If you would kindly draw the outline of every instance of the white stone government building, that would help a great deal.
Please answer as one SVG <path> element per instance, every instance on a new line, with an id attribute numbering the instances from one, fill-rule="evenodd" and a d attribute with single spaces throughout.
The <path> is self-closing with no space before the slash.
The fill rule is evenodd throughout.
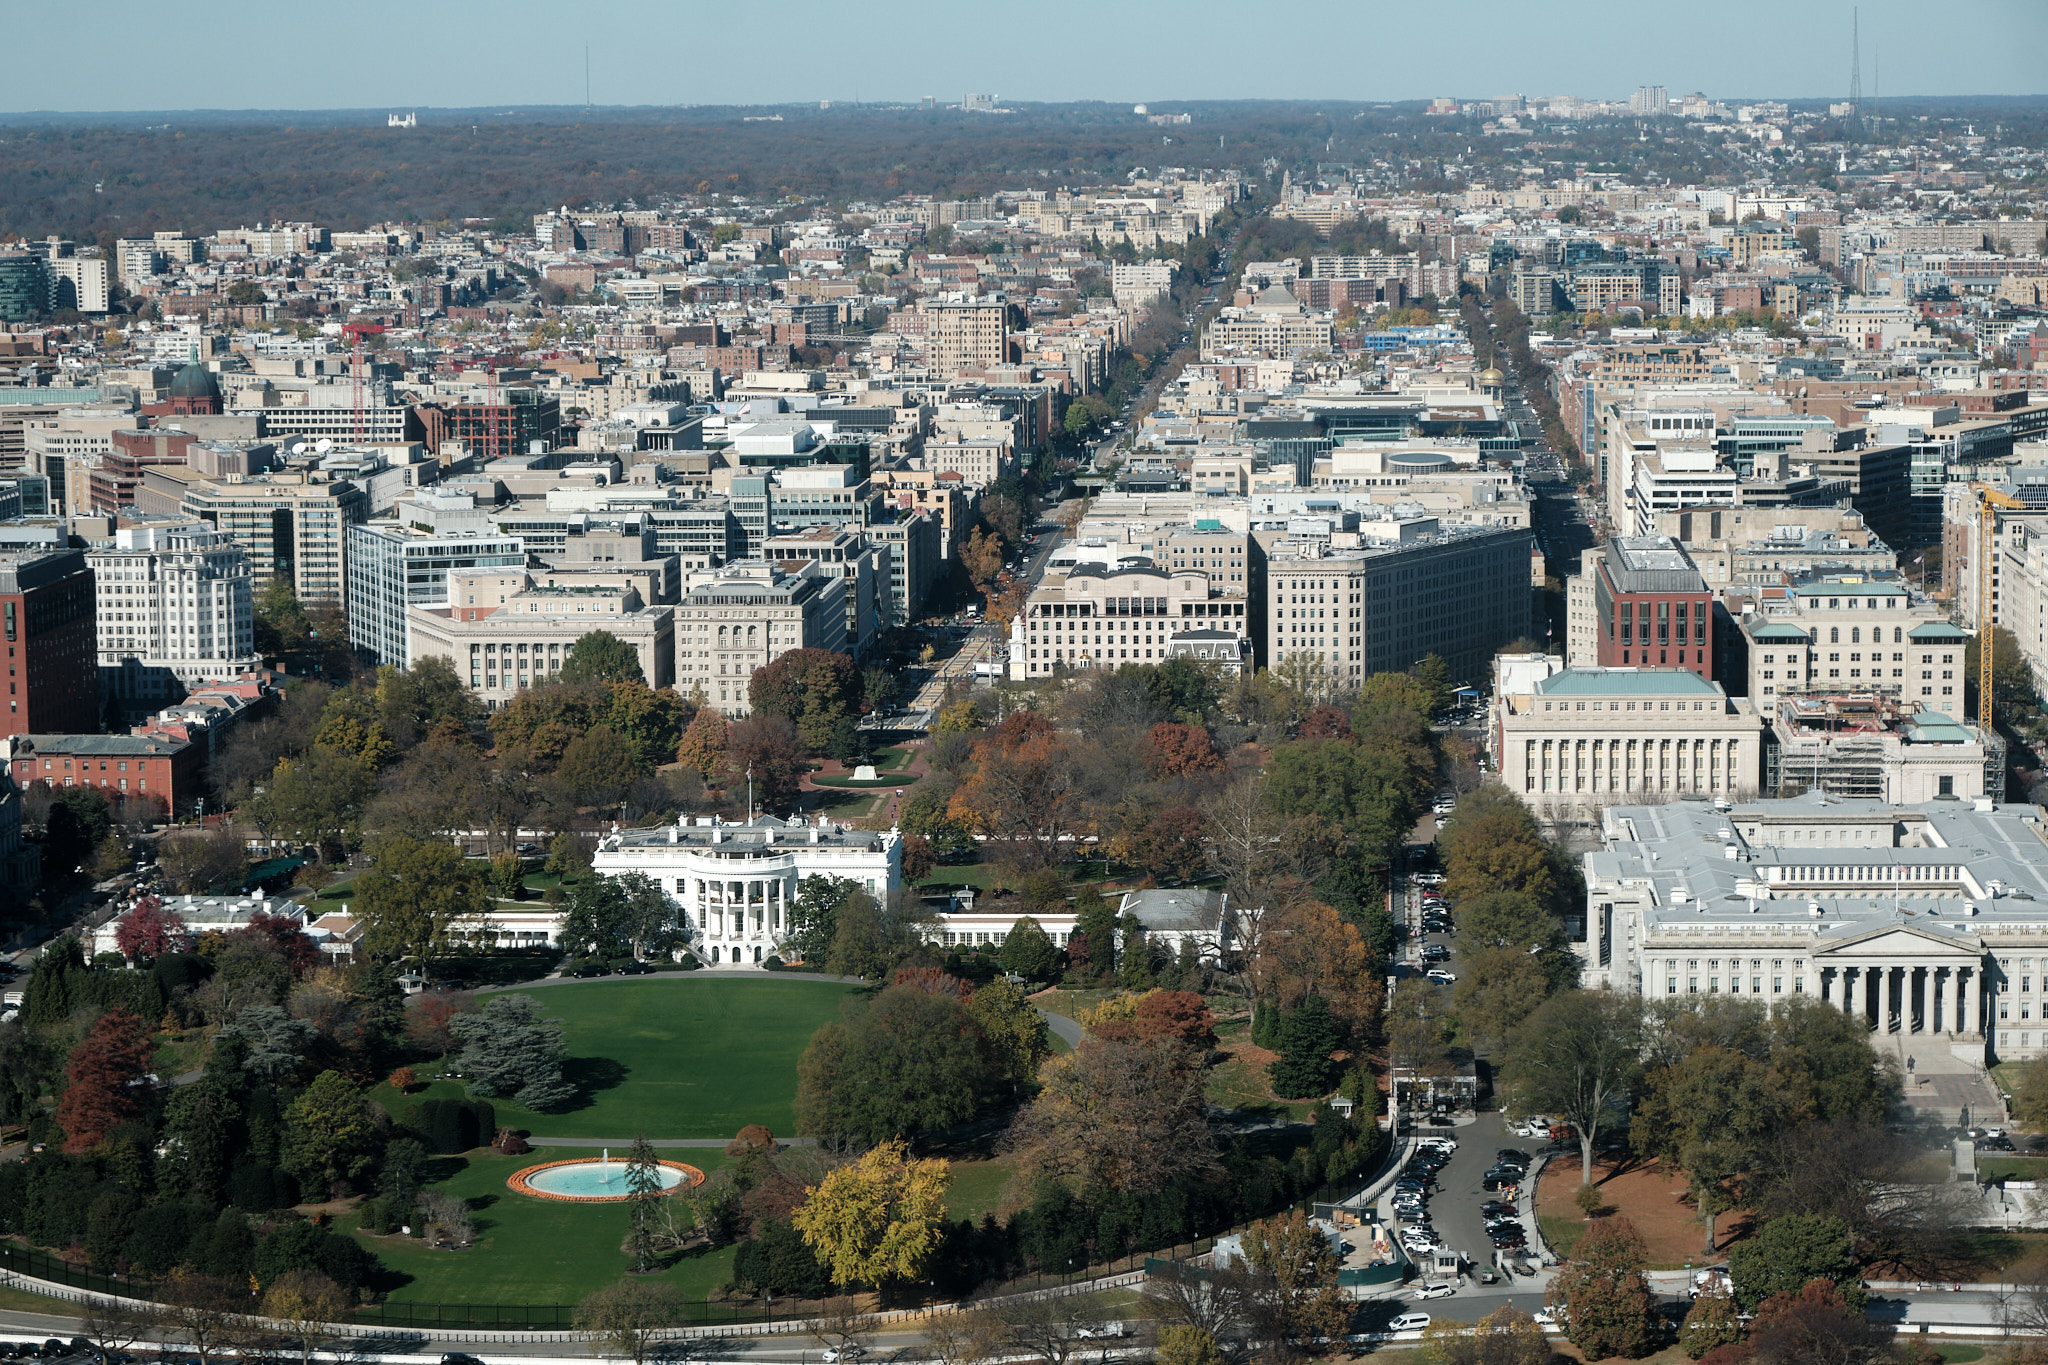
<path id="1" fill-rule="evenodd" d="M 1865 1020 L 1882 1049 L 1905 1056 L 1947 1053 L 1978 1066 L 2048 1053 L 2048 837 L 2036 807 L 1939 800 L 1908 807 L 1810 794 L 1786 800 L 1734 806 L 1699 799 L 1607 807 L 1602 814 L 1603 846 L 1583 858 L 1587 890 L 1583 981 L 1656 998 L 1723 993 L 1775 1006 L 1799 996 L 1823 1001 Z"/>
<path id="2" fill-rule="evenodd" d="M 885 901 L 902 886 L 900 834 L 895 830 L 871 831 L 793 817 L 758 816 L 741 823 L 710 816 L 650 828 L 613 831 L 601 841 L 593 859 L 595 870 L 610 876 L 639 871 L 653 880 L 679 904 L 691 946 L 712 966 L 764 964 L 768 956 L 779 956 L 792 928 L 791 914 L 803 879 L 813 875 L 836 876 L 857 882 L 878 900 Z"/>

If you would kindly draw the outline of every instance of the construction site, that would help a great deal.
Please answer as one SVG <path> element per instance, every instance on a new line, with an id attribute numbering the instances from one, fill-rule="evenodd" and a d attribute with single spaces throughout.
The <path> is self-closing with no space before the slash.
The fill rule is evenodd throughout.
<path id="1" fill-rule="evenodd" d="M 1778 698 L 1765 738 L 1763 790 L 1785 797 L 1816 789 L 1836 796 L 1906 804 L 1944 798 L 1973 801 L 1986 796 L 2002 796 L 2003 741 L 1941 712 L 1915 710 L 1898 697 L 1870 692 L 1815 692 Z"/>

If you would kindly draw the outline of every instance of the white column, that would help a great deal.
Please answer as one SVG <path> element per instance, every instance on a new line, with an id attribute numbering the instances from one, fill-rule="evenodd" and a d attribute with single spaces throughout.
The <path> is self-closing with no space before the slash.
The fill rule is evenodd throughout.
<path id="1" fill-rule="evenodd" d="M 1983 1031 L 1979 1022 L 1980 999 L 1979 1001 L 1981 966 L 1972 966 L 1957 969 L 1957 1004 L 1961 1033 L 1973 1034 Z"/>
<path id="2" fill-rule="evenodd" d="M 1843 983 L 1843 1002 L 1845 1012 L 1853 1016 L 1857 1014 L 1861 1000 L 1861 989 L 1864 985 L 1861 969 L 1847 963 L 1838 968 L 1841 974 Z M 1854 971 L 1854 978 L 1849 974 Z"/>

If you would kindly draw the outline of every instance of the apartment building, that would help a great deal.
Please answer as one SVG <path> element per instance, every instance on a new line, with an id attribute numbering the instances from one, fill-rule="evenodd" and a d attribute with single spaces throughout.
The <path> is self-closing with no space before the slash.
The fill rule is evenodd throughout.
<path id="1" fill-rule="evenodd" d="M 228 534 L 196 522 L 119 527 L 111 547 L 89 550 L 85 557 L 94 579 L 99 678 L 107 695 L 127 713 L 149 712 L 181 700 L 192 687 L 247 675 L 262 665 L 253 645 L 253 571 L 247 551 Z"/>
<path id="2" fill-rule="evenodd" d="M 1227 308 L 1202 331 L 1200 354 L 1202 361 L 1213 361 L 1226 356 L 1253 354 L 1290 359 L 1315 351 L 1331 352 L 1333 344 L 1332 323 L 1326 318 L 1311 316 L 1292 292 L 1277 283 L 1262 291 L 1247 308 Z"/>
<path id="3" fill-rule="evenodd" d="M 755 671 L 793 649 L 811 648 L 847 654 L 846 579 L 808 562 L 795 568 L 765 559 L 751 559 L 692 575 L 676 610 L 674 674 L 677 688 L 737 719 L 751 713 L 747 685 Z"/>
<path id="4" fill-rule="evenodd" d="M 924 303 L 920 310 L 926 317 L 926 349 L 928 370 L 935 380 L 952 380 L 968 374 L 978 374 L 1006 364 L 1008 353 L 1008 302 L 1003 294 L 954 295 Z"/>

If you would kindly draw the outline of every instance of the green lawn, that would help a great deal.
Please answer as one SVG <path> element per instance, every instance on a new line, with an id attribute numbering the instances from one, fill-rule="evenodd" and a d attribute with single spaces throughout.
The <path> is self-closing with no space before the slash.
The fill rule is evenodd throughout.
<path id="1" fill-rule="evenodd" d="M 70 1301 L 32 1293 L 12 1288 L 0 1287 L 0 1309 L 14 1312 L 37 1313 L 69 1318 L 77 1312 L 77 1305 Z"/>
<path id="2" fill-rule="evenodd" d="M 199 1029 L 179 1033 L 157 1040 L 152 1054 L 151 1069 L 166 1081 L 202 1066 L 208 1047 L 208 1036 Z"/>
<path id="3" fill-rule="evenodd" d="M 514 1171 L 540 1162 L 593 1155 L 584 1149 L 538 1149 L 530 1155 L 504 1158 L 488 1152 L 436 1162 L 451 1171 L 432 1187 L 468 1200 L 476 1213 L 477 1245 L 462 1251 L 435 1250 L 414 1239 L 355 1234 L 403 1283 L 391 1290 L 391 1300 L 424 1303 L 511 1304 L 574 1304 L 594 1290 L 617 1282 L 629 1267 L 622 1249 L 628 1214 L 625 1205 L 579 1205 L 540 1200 L 512 1193 L 504 1183 Z M 688 1297 L 701 1298 L 730 1278 L 733 1247 L 681 1255 L 662 1276 Z M 725 1161 L 720 1150 L 665 1152 L 664 1156 L 710 1170 Z"/>
<path id="4" fill-rule="evenodd" d="M 1015 1173 L 1009 1163 L 993 1160 L 956 1161 L 951 1164 L 952 1183 L 946 1198 L 948 1217 L 955 1220 L 968 1219 L 979 1221 L 983 1214 L 997 1211 L 1004 1190 Z"/>
<path id="5" fill-rule="evenodd" d="M 797 1058 L 817 1028 L 838 1018 L 841 1002 L 852 987 L 803 976 L 778 976 L 757 981 L 678 974 L 635 980 L 600 980 L 531 991 L 544 1013 L 564 1020 L 570 1078 L 583 1087 L 584 1097 L 564 1113 L 538 1114 L 509 1101 L 495 1101 L 498 1122 L 547 1136 L 693 1138 L 730 1137 L 748 1123 L 763 1123 L 780 1137 L 791 1134 Z M 403 1098 L 381 1084 L 372 1096 L 395 1115 L 421 1098 L 462 1096 L 460 1082 L 440 1081 Z"/>
<path id="6" fill-rule="evenodd" d="M 884 747 L 875 751 L 872 756 L 872 762 L 879 772 L 894 772 L 903 770 L 913 763 L 916 751 L 913 746 L 900 745 Z"/>
<path id="7" fill-rule="evenodd" d="M 1978 1154 L 1977 1163 L 1980 1181 L 2003 1179 L 2034 1180 L 2048 1177 L 2048 1158 Z"/>
<path id="8" fill-rule="evenodd" d="M 1539 1222 L 1543 1237 L 1553 1251 L 1560 1257 L 1567 1257 L 1588 1226 L 1582 1219 L 1555 1215 L 1539 1215 Z"/>

